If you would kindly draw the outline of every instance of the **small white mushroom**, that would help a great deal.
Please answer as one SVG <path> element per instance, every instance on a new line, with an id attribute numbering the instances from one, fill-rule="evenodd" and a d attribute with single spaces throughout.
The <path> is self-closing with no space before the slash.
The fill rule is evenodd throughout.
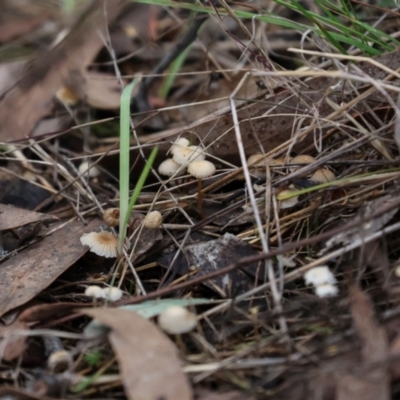
<path id="1" fill-rule="evenodd" d="M 103 298 L 112 302 L 120 300 L 122 298 L 123 294 L 122 290 L 116 287 L 108 287 L 103 289 Z"/>
<path id="2" fill-rule="evenodd" d="M 117 254 L 118 244 L 118 240 L 111 232 L 105 231 L 99 232 L 94 232 L 83 234 L 80 239 L 82 245 L 88 245 L 91 251 L 100 256 L 103 256 L 107 258 L 112 258 L 117 257 L 118 253 Z"/>
<path id="3" fill-rule="evenodd" d="M 337 295 L 339 291 L 338 287 L 336 285 L 328 284 L 323 284 L 325 285 L 320 285 L 316 287 L 315 288 L 315 292 L 318 297 L 322 298 L 329 297 L 333 297 Z"/>
<path id="4" fill-rule="evenodd" d="M 177 163 L 178 164 L 182 165 L 196 161 L 204 160 L 205 158 L 205 153 L 204 153 L 202 148 L 198 146 L 191 146 L 189 147 L 183 147 L 179 149 L 177 148 L 174 153 L 173 157 L 173 161 Z"/>
<path id="5" fill-rule="evenodd" d="M 197 316 L 185 308 L 180 306 L 170 306 L 160 314 L 158 318 L 158 323 L 161 329 L 170 334 L 181 334 L 186 333 L 192 330 L 196 327 L 197 323 Z"/>
<path id="6" fill-rule="evenodd" d="M 213 175 L 214 174 L 216 170 L 215 166 L 212 162 L 205 160 L 198 160 L 200 161 L 195 161 L 190 163 L 188 167 L 188 173 L 198 179 L 203 179 Z"/>
<path id="7" fill-rule="evenodd" d="M 145 228 L 152 229 L 158 228 L 162 223 L 163 217 L 162 219 L 162 214 L 158 211 L 154 210 L 156 211 L 152 211 L 147 214 L 143 222 Z"/>
<path id="8" fill-rule="evenodd" d="M 289 198 L 281 200 L 280 201 L 280 209 L 285 209 L 290 208 L 294 206 L 298 203 L 298 196 L 294 196 Z M 287 190 L 282 190 L 279 194 L 279 196 L 285 196 L 290 195 L 295 192 L 294 191 L 289 189 L 285 189 Z"/>
<path id="9" fill-rule="evenodd" d="M 178 138 L 171 147 L 170 152 L 173 156 L 175 153 L 176 149 L 179 149 L 184 147 L 188 147 L 190 143 L 186 138 Z"/>
<path id="10" fill-rule="evenodd" d="M 304 278 L 306 285 L 320 286 L 325 284 L 332 285 L 336 284 L 337 280 L 328 266 L 320 266 L 311 269 L 304 274 Z"/>
<path id="11" fill-rule="evenodd" d="M 119 208 L 109 208 L 111 209 L 106 209 L 103 214 L 103 219 L 106 224 L 111 227 L 117 227 L 119 224 L 120 211 Z"/>
<path id="12" fill-rule="evenodd" d="M 90 163 L 88 161 L 84 161 L 79 165 L 78 170 L 81 175 L 83 175 L 84 174 L 89 176 L 90 178 L 94 178 L 99 176 L 100 174 L 100 170 L 95 166 L 91 167 Z"/>
<path id="13" fill-rule="evenodd" d="M 174 175 L 179 175 L 183 173 L 185 169 L 181 167 L 181 165 L 174 162 L 173 159 L 166 159 L 160 164 L 158 168 L 158 172 L 162 175 L 170 177 Z"/>
<path id="14" fill-rule="evenodd" d="M 96 298 L 102 298 L 103 296 L 103 289 L 99 286 L 95 285 L 91 285 L 86 288 L 85 293 L 86 296 Z"/>

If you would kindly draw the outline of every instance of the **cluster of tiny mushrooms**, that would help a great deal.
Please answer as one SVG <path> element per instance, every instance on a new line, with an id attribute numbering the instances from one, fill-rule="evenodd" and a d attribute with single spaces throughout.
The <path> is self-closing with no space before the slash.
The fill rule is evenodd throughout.
<path id="1" fill-rule="evenodd" d="M 272 168 L 276 167 L 280 168 L 285 165 L 288 165 L 290 172 L 294 172 L 302 166 L 314 163 L 316 158 L 308 155 L 301 155 L 291 158 L 284 158 L 274 159 L 266 158 L 265 154 L 254 154 L 248 158 L 247 163 L 250 172 L 255 176 L 259 178 L 265 177 L 266 164 Z M 308 178 L 317 184 L 321 184 L 331 182 L 336 180 L 334 173 L 330 170 L 326 168 L 319 168 Z M 280 209 L 290 208 L 294 206 L 298 203 L 298 196 L 291 196 L 291 197 L 280 202 Z M 290 195 L 296 192 L 294 186 L 290 185 L 287 189 L 283 189 L 279 193 L 280 196 Z"/>
<path id="2" fill-rule="evenodd" d="M 178 138 L 171 147 L 170 152 L 173 158 L 168 158 L 159 165 L 158 170 L 160 174 L 171 178 L 180 176 L 187 172 L 198 180 L 198 205 L 200 217 L 204 219 L 204 211 L 202 203 L 202 180 L 215 174 L 216 168 L 212 162 L 206 160 L 205 149 L 200 146 L 191 146 L 189 140 L 182 138 Z M 170 334 L 179 334 L 189 332 L 197 325 L 197 316 L 182 306 L 170 306 L 159 315 L 158 322 L 161 329 Z M 311 164 L 315 161 L 314 157 L 307 155 L 299 155 L 293 158 L 269 159 L 263 154 L 253 154 L 247 161 L 248 168 L 253 175 L 260 178 L 265 176 L 265 169 L 267 164 L 273 168 L 288 164 L 289 171 L 293 172 L 301 165 Z M 86 233 L 80 238 L 82 245 L 87 245 L 91 251 L 100 256 L 111 258 L 118 257 L 118 239 L 111 231 L 103 231 Z M 314 285 L 316 294 L 321 297 L 333 296 L 337 294 L 336 279 L 326 265 L 312 269 L 304 276 L 306 283 Z M 85 295 L 92 298 L 95 306 L 97 299 L 105 299 L 109 301 L 119 301 L 124 294 L 119 288 L 113 287 L 103 288 L 93 285 L 86 288 Z M 334 174 L 328 168 L 320 168 L 311 175 L 310 179 L 318 184 L 330 182 L 336 179 Z M 143 220 L 143 227 L 150 229 L 158 228 L 162 223 L 162 214 L 158 211 L 150 211 Z M 110 227 L 118 227 L 120 214 L 119 208 L 109 208 L 104 211 L 103 220 Z M 98 170 L 85 161 L 78 167 L 81 174 L 88 172 L 90 177 L 98 176 Z M 294 196 L 280 202 L 280 209 L 293 207 L 298 201 L 298 197 Z M 279 195 L 289 195 L 295 192 L 293 185 L 280 191 Z"/>

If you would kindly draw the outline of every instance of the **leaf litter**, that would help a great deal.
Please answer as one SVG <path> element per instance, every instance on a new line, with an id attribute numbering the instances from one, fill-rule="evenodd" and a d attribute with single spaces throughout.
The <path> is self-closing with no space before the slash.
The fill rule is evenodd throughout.
<path id="1" fill-rule="evenodd" d="M 9 386 L 4 395 L 19 398 L 207 398 L 368 399 L 398 396 L 399 258 L 398 131 L 399 51 L 377 43 L 370 59 L 351 52 L 344 56 L 311 35 L 301 40 L 286 27 L 238 17 L 244 5 L 220 3 L 207 10 L 218 17 L 228 12 L 230 18 L 207 18 L 205 13 L 188 16 L 183 3 L 143 4 L 105 1 L 103 5 L 84 2 L 68 15 L 56 8 L 38 13 L 43 4 L 33 6 L 31 24 L 21 25 L 30 6 L 22 11 L 7 1 L 12 29 L 7 37 L 7 22 L 0 18 L 0 38 L 16 52 L 31 51 L 33 62 L 23 56 L 1 64 L 0 135 L 0 226 L 3 250 L 0 260 L 1 357 L 0 376 Z M 80 244 L 82 233 L 105 230 L 115 239 L 118 232 L 97 218 L 118 205 L 118 112 L 121 90 L 139 70 L 144 76 L 132 99 L 131 190 L 152 147 L 159 146 L 159 155 L 130 220 L 124 252 L 114 259 L 103 259 Z M 178 136 L 201 148 L 217 172 L 199 183 L 185 172 L 187 167 L 166 179 L 156 173 Z M 167 338 L 154 319 L 168 309 L 181 305 L 197 315 L 195 330 Z M 334 275 L 336 295 L 326 300 L 304 283 L 304 274 L 323 265 Z M 63 373 L 49 369 L 44 337 L 51 337 L 73 361 Z M 123 297 L 117 302 L 85 296 L 86 289 L 94 285 L 103 290 L 119 290 Z M 155 229 L 143 228 L 144 216 L 155 209 L 162 213 L 162 224 Z M 304 17 L 280 4 L 281 18 L 306 24 Z M 357 12 L 368 10 L 376 21 L 387 18 L 378 9 L 356 3 Z M 38 27 L 51 13 L 55 29 L 42 30 Z M 268 56 L 258 38 L 267 35 L 270 44 Z M 253 155 L 260 160 L 255 166 L 246 161 Z M 278 4 L 264 0 L 262 10 Z M 91 175 L 84 163 L 98 172 Z M 14 110 L 25 110 L 16 119 Z M 313 161 L 302 164 L 305 155 Z M 272 67 L 270 55 L 279 66 Z"/>

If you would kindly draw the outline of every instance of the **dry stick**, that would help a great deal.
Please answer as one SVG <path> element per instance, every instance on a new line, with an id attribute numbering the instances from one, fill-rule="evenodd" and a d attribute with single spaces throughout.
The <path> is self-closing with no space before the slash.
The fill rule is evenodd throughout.
<path id="1" fill-rule="evenodd" d="M 198 31 L 208 17 L 208 14 L 196 14 L 191 25 L 190 26 L 183 36 L 172 49 L 159 63 L 149 75 L 157 75 L 165 71 L 172 62 L 190 45 L 196 40 Z M 151 108 L 148 102 L 148 89 L 157 77 L 155 76 L 149 76 L 151 77 L 144 78 L 141 83 L 136 96 L 132 99 L 132 103 L 136 105 L 139 111 L 149 111 Z"/>
<path id="2" fill-rule="evenodd" d="M 378 217 L 390 211 L 395 208 L 400 206 L 400 196 L 393 203 L 372 213 L 366 218 L 362 218 L 339 227 L 330 230 L 313 237 L 289 243 L 275 250 L 270 251 L 267 253 L 262 253 L 252 256 L 242 258 L 238 262 L 231 264 L 226 267 L 210 273 L 206 275 L 195 278 L 193 280 L 176 285 L 172 287 L 166 288 L 150 293 L 145 296 L 141 296 L 113 303 L 116 306 L 139 303 L 143 301 L 156 298 L 173 292 L 179 290 L 187 288 L 228 273 L 234 270 L 262 260 L 270 259 L 275 256 L 284 254 L 301 247 L 317 243 L 330 238 L 341 233 L 354 228 L 362 226 L 365 222 Z M 340 255 L 342 251 L 346 252 L 352 250 L 354 245 L 350 245 L 326 256 L 331 258 L 332 254 Z M 376 239 L 376 235 L 380 236 L 390 231 L 384 229 L 376 234 L 372 235 L 364 240 L 364 242 Z M 288 275 L 285 280 L 289 280 L 288 276 L 291 278 L 298 275 L 297 270 Z M 261 290 L 265 289 L 264 284 L 258 288 L 263 287 Z M 271 284 L 268 281 L 267 285 Z M 359 243 L 354 246 L 357 247 Z"/>

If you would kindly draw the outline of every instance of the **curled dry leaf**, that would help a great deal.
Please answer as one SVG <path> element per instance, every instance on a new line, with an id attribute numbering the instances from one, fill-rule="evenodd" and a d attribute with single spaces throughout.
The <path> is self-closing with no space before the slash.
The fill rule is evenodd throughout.
<path id="1" fill-rule="evenodd" d="M 154 324 L 137 314 L 129 311 L 118 309 L 87 309 L 83 312 L 111 328 L 109 339 L 118 360 L 122 376 L 122 380 L 128 400 L 156 400 L 160 399 L 169 400 L 187 400 L 192 399 L 192 391 L 187 378 L 182 370 L 175 346 Z"/>

